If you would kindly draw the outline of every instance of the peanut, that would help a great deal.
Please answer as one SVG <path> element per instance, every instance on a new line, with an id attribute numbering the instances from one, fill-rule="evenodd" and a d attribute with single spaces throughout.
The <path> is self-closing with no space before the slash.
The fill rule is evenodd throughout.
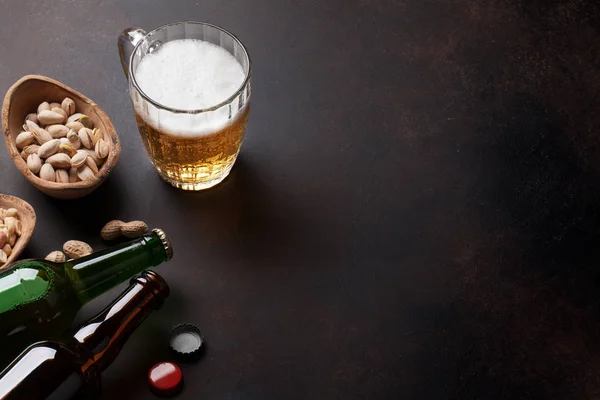
<path id="1" fill-rule="evenodd" d="M 66 261 L 66 256 L 63 252 L 59 251 L 54 251 L 50 253 L 45 257 L 46 260 L 57 263 L 62 263 Z"/>
<path id="2" fill-rule="evenodd" d="M 140 236 L 148 232 L 148 225 L 142 221 L 138 221 L 124 222 L 120 220 L 114 220 L 109 222 L 103 227 L 101 231 L 101 235 L 102 239 L 108 241 L 117 239 L 122 236 L 129 238 L 135 238 Z"/>
<path id="3" fill-rule="evenodd" d="M 92 253 L 93 251 L 90 245 L 81 241 L 71 240 L 66 242 L 63 246 L 63 250 L 66 255 L 73 259 L 77 259 L 83 257 Z"/>
<path id="4" fill-rule="evenodd" d="M 118 220 L 112 220 L 103 227 L 101 231 L 101 235 L 102 239 L 108 241 L 115 240 L 122 236 L 121 229 L 125 222 Z"/>
<path id="5" fill-rule="evenodd" d="M 2 249 L 6 254 L 9 257 L 12 253 L 12 248 L 9 244 L 5 244 L 2 248 Z"/>

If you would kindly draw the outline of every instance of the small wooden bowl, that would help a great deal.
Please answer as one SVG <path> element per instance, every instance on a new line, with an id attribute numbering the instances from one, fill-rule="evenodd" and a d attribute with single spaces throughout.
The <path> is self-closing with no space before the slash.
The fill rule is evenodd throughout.
<path id="1" fill-rule="evenodd" d="M 5 209 L 14 208 L 18 210 L 18 217 L 22 224 L 22 234 L 17 240 L 11 254 L 8 258 L 6 263 L 0 266 L 0 270 L 18 258 L 18 257 L 27 245 L 33 234 L 36 223 L 36 215 L 34 210 L 30 204 L 19 198 L 8 195 L 0 194 L 0 207 Z"/>
<path id="2" fill-rule="evenodd" d="M 117 133 L 109 118 L 100 107 L 87 97 L 71 88 L 57 81 L 47 77 L 36 75 L 28 75 L 17 81 L 8 91 L 4 99 L 2 110 L 2 122 L 5 140 L 10 156 L 18 169 L 32 185 L 49 196 L 61 199 L 74 199 L 83 197 L 89 194 L 105 181 L 116 165 L 120 156 L 121 146 Z M 93 122 L 95 127 L 102 129 L 110 147 L 109 155 L 99 172 L 93 179 L 72 183 L 59 183 L 43 180 L 31 172 L 22 158 L 15 142 L 16 137 L 22 130 L 25 118 L 29 113 L 36 112 L 38 105 L 44 101 L 60 103 L 65 97 L 70 97 L 76 104 L 76 111 L 86 114 Z"/>

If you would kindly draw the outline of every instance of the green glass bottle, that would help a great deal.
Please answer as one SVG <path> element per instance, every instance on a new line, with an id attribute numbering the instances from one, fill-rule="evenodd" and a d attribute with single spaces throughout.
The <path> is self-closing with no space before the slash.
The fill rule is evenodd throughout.
<path id="1" fill-rule="evenodd" d="M 86 303 L 133 276 L 150 267 L 158 265 L 172 258 L 172 248 L 163 231 L 156 228 L 153 232 L 131 241 L 81 258 L 63 263 L 55 263 L 45 260 L 24 260 L 12 264 L 0 274 L 0 370 L 4 367 L 27 346 L 39 340 L 51 340 L 60 339 L 69 329 L 79 309 Z"/>

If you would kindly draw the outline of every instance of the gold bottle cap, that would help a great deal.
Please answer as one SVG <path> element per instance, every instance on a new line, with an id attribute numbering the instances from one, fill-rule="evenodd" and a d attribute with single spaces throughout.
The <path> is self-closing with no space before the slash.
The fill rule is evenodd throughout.
<path id="1" fill-rule="evenodd" d="M 173 249 L 170 242 L 165 233 L 162 229 L 156 228 L 152 230 L 152 231 L 157 234 L 164 248 L 166 255 L 166 261 L 168 261 L 172 259 L 173 255 Z"/>

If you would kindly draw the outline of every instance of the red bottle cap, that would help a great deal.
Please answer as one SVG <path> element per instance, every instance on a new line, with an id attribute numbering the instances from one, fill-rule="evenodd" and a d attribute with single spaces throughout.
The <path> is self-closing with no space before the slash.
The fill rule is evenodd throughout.
<path id="1" fill-rule="evenodd" d="M 168 396 L 176 394 L 181 389 L 183 381 L 183 376 L 181 370 L 176 364 L 168 362 L 162 362 L 153 366 L 148 373 L 148 381 L 151 388 L 156 394 Z"/>

